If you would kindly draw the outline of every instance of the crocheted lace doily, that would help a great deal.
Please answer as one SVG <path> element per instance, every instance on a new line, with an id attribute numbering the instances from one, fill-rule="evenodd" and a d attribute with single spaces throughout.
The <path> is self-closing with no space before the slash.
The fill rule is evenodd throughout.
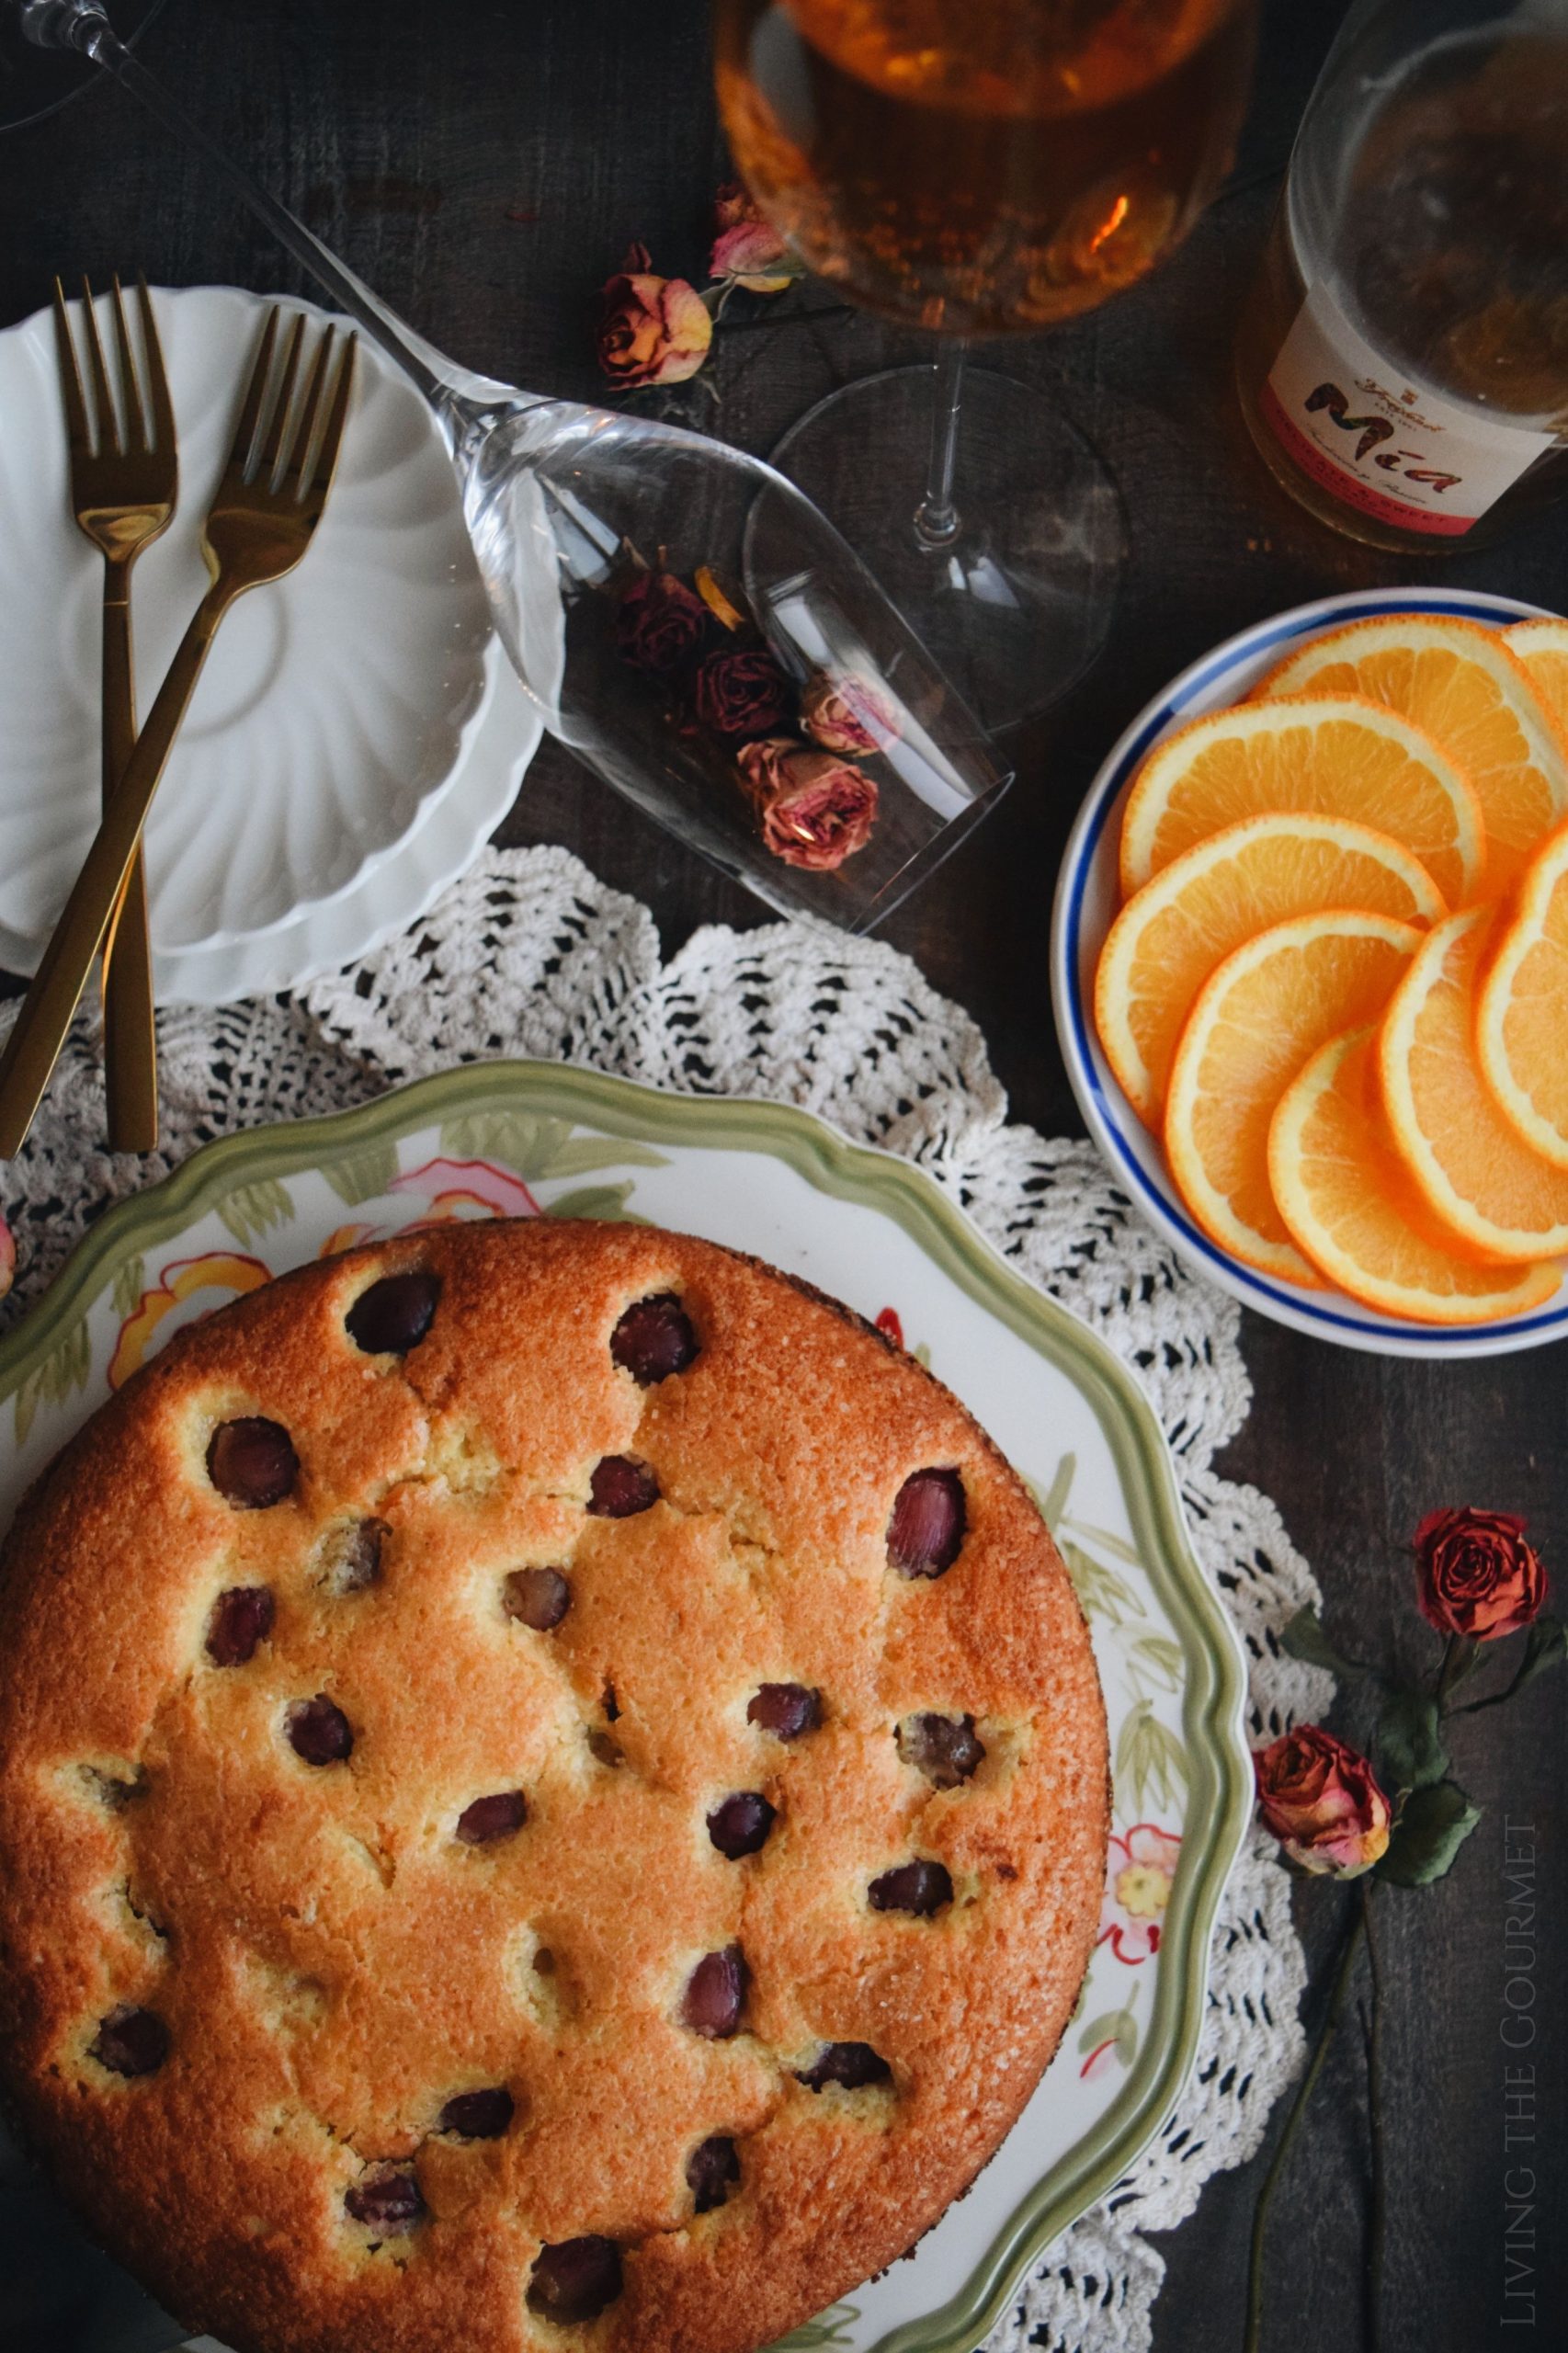
<path id="1" fill-rule="evenodd" d="M 647 909 L 602 885 L 564 850 L 491 851 L 409 931 L 359 963 L 287 997 L 172 1011 L 159 1019 L 165 1141 L 154 1163 L 105 1153 L 98 1042 L 91 1017 L 81 1017 L 28 1147 L 5 1177 L 0 1201 L 18 1245 L 18 1276 L 8 1320 L 43 1288 L 84 1227 L 114 1198 L 147 1183 L 220 1133 L 345 1107 L 457 1062 L 501 1054 L 575 1061 L 688 1093 L 766 1097 L 808 1106 L 849 1136 L 907 1154 L 944 1186 L 1014 1264 L 1093 1326 L 1138 1372 L 1174 1448 L 1193 1541 L 1231 1608 L 1251 1663 L 1252 1732 L 1261 1740 L 1325 1702 L 1327 1679 L 1282 1654 L 1278 1630 L 1317 1589 L 1267 1497 L 1215 1475 L 1211 1459 L 1245 1420 L 1252 1392 L 1238 1348 L 1239 1309 L 1193 1277 L 1131 1209 L 1089 1143 L 1048 1140 L 1011 1123 L 979 1029 L 892 948 L 804 923 L 701 930 L 666 963 Z M 1165 2266 L 1145 2234 L 1170 2229 L 1190 2211 L 1208 2176 L 1253 2154 L 1271 2104 L 1301 2065 L 1303 1961 L 1277 1854 L 1255 1832 L 1225 1893 L 1214 1936 L 1205 2023 L 1195 2077 L 1151 2147 L 1111 2192 L 1049 2249 L 987 2342 L 995 2349 L 1040 2345 L 1050 2353 L 1141 2353 Z"/>

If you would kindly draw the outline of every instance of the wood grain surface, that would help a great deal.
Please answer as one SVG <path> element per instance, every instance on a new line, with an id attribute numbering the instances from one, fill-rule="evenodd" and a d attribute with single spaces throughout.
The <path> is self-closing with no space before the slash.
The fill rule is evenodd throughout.
<path id="1" fill-rule="evenodd" d="M 185 103 L 439 345 L 526 387 L 594 398 L 593 291 L 637 236 L 667 271 L 701 271 L 713 186 L 725 174 L 709 96 L 704 0 L 170 0 L 142 53 Z M 1001 807 L 886 932 L 983 1025 L 1016 1116 L 1050 1133 L 1080 1131 L 1051 1027 L 1045 946 L 1055 868 L 1074 810 L 1106 747 L 1149 693 L 1220 637 L 1303 597 L 1402 578 L 1440 578 L 1568 607 L 1568 529 L 1562 507 L 1497 548 L 1430 564 L 1381 556 L 1315 526 L 1276 491 L 1247 444 L 1230 384 L 1230 345 L 1301 106 L 1340 14 L 1339 0 L 1267 0 L 1256 94 L 1232 181 L 1176 260 L 1101 314 L 1006 351 L 1005 366 L 1049 392 L 1096 439 L 1121 483 L 1133 543 L 1111 648 L 1070 699 L 1013 743 L 1019 779 Z M 1455 2353 L 1565 2343 L 1568 2071 L 1568 1675 L 1463 1727 L 1458 1766 L 1486 1816 L 1440 1892 L 1381 1897 L 1389 2224 L 1381 2337 L 1371 2336 L 1365 2276 L 1369 2170 L 1362 2020 L 1349 2020 L 1275 2209 L 1267 2353 Z M 1425 1658 L 1403 1545 L 1426 1508 L 1466 1500 L 1521 1512 L 1568 1581 L 1564 1358 L 1560 1348 L 1471 1365 L 1406 1364 L 1337 1351 L 1248 1317 L 1243 1340 L 1256 1394 L 1248 1424 L 1220 1467 L 1267 1490 L 1323 1582 L 1329 1629 L 1350 1653 Z M 44 124 L 0 138 L 0 320 L 17 320 L 44 302 L 53 271 L 144 271 L 151 281 L 308 290 L 255 222 L 113 89 L 100 88 Z M 758 923 L 765 912 L 547 744 L 500 839 L 566 842 L 605 880 L 651 903 L 668 953 L 699 922 Z M 920 348 L 812 288 L 721 334 L 719 432 L 761 451 L 823 391 Z M 170 2327 L 19 2189 L 5 2201 L 6 2341 L 33 2353 L 160 2353 Z M 1160 2244 L 1169 2272 L 1153 2320 L 1156 2353 L 1241 2347 L 1246 2240 L 1261 2162 L 1213 2181 L 1189 2221 Z M 1532 2046 L 1506 2049 L 1504 1816 L 1532 1825 L 1537 1861 Z M 1315 1884 L 1296 1896 L 1319 1999 L 1343 1896 Z M 1533 2063 L 1534 2142 L 1507 2143 L 1506 2064 Z M 1535 2241 L 1504 2236 L 1521 2165 L 1536 2183 Z M 1352 1697 L 1332 1719 L 1352 1739 L 1369 1729 Z"/>

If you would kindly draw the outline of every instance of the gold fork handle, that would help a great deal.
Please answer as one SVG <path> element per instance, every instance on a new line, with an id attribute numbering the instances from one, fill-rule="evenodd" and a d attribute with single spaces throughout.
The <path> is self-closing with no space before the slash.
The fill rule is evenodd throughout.
<path id="1" fill-rule="evenodd" d="M 123 884 L 134 860 L 145 818 L 219 621 L 238 589 L 219 580 L 207 593 L 180 643 L 34 977 L 0 1062 L 0 1160 L 13 1158 L 21 1147 L 62 1045 L 95 958 L 108 937 Z"/>
<path id="2" fill-rule="evenodd" d="M 158 1142 L 157 1058 L 143 852 L 138 847 L 106 948 L 102 981 L 109 1144 L 116 1152 L 152 1152 Z M 136 738 L 129 563 L 105 563 L 102 648 L 102 799 L 106 812 L 129 763 Z"/>

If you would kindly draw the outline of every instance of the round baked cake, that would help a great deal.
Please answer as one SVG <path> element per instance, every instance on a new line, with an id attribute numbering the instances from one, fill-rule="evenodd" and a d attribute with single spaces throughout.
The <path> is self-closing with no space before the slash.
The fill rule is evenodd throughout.
<path id="1" fill-rule="evenodd" d="M 860 1319 L 765 1266 L 700 1241 L 647 1229 L 543 1220 L 432 1230 L 306 1267 L 181 1334 L 92 1419 L 28 1498 L 0 1567 L 0 2058 L 8 2106 L 91 2225 L 184 2323 L 253 2353 L 731 2352 L 771 2341 L 910 2248 L 994 2150 L 1033 2089 L 1074 2006 L 1096 1929 L 1108 1820 L 1105 1719 L 1086 1630 L 1058 1554 L 1024 1483 L 946 1389 Z"/>

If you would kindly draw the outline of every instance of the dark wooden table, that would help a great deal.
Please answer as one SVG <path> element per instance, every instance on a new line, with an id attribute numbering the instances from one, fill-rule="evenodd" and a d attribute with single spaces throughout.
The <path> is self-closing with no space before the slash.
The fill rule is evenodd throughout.
<path id="1" fill-rule="evenodd" d="M 701 271 L 712 188 L 725 174 L 709 96 L 704 0 L 473 0 L 462 8 L 406 0 L 268 0 L 263 6 L 172 0 L 143 53 L 187 105 L 442 347 L 529 388 L 595 398 L 591 297 L 632 237 L 645 237 L 666 270 Z M 1006 366 L 1050 392 L 1098 443 L 1122 483 L 1133 544 L 1110 651 L 1070 699 L 1013 745 L 1020 778 L 1003 807 L 887 931 L 982 1024 L 1017 1115 L 1050 1134 L 1080 1130 L 1053 1039 L 1045 972 L 1048 913 L 1061 844 L 1093 768 L 1131 712 L 1176 669 L 1233 630 L 1303 597 L 1432 571 L 1381 556 L 1312 525 L 1276 491 L 1244 440 L 1229 381 L 1229 348 L 1296 120 L 1342 8 L 1340 0 L 1267 0 L 1258 86 L 1233 177 L 1182 254 L 1150 283 L 1073 327 L 1008 351 Z M 1466 1729 L 1461 1769 L 1486 1816 L 1441 1892 L 1383 1900 L 1390 2226 L 1381 2344 L 1392 2353 L 1474 2353 L 1491 2345 L 1562 2346 L 1568 2301 L 1568 1825 L 1563 1676 Z M 1563 1354 L 1560 1349 L 1463 1366 L 1395 1362 L 1332 1349 L 1249 1317 L 1244 1345 L 1257 1394 L 1250 1420 L 1221 1467 L 1270 1493 L 1323 1583 L 1329 1627 L 1352 1653 L 1421 1654 L 1402 1543 L 1427 1507 L 1465 1500 L 1523 1512 L 1568 1580 Z M 0 139 L 0 320 L 18 319 L 44 301 L 54 269 L 143 269 L 153 282 L 233 281 L 262 290 L 301 284 L 259 228 L 112 90 L 99 89 L 46 124 Z M 1370 2345 L 1363 2287 L 1368 2184 L 1363 2035 L 1357 2020 L 1340 2042 L 1275 2212 L 1268 2347 L 1352 2353 Z M 566 842 L 602 877 L 652 903 L 668 952 L 699 922 L 756 923 L 756 904 L 547 745 L 501 838 Z M 760 450 L 830 385 L 917 352 L 915 344 L 812 291 L 722 337 L 721 431 Z M 1161 2245 L 1170 2270 L 1153 2324 L 1157 2353 L 1240 2347 L 1246 2241 L 1262 2161 L 1211 2183 L 1191 2220 Z M 1504 1817 L 1534 1826 L 1535 2143 L 1506 2148 Z M 1448 560 L 1442 577 L 1568 607 L 1568 544 L 1562 508 L 1494 551 Z M 83 2260 L 74 2318 L 33 2326 L 27 2353 L 92 2353 L 92 2269 Z M 1297 1898 L 1319 2001 L 1341 1895 L 1315 1885 Z M 1528 2162 L 1537 2180 L 1536 2240 L 1505 2239 L 1508 2168 Z M 1527 2310 L 1506 2288 L 1534 2290 L 1536 2326 L 1503 2325 Z M 1369 1729 L 1351 1699 L 1334 1719 L 1352 1737 Z"/>

